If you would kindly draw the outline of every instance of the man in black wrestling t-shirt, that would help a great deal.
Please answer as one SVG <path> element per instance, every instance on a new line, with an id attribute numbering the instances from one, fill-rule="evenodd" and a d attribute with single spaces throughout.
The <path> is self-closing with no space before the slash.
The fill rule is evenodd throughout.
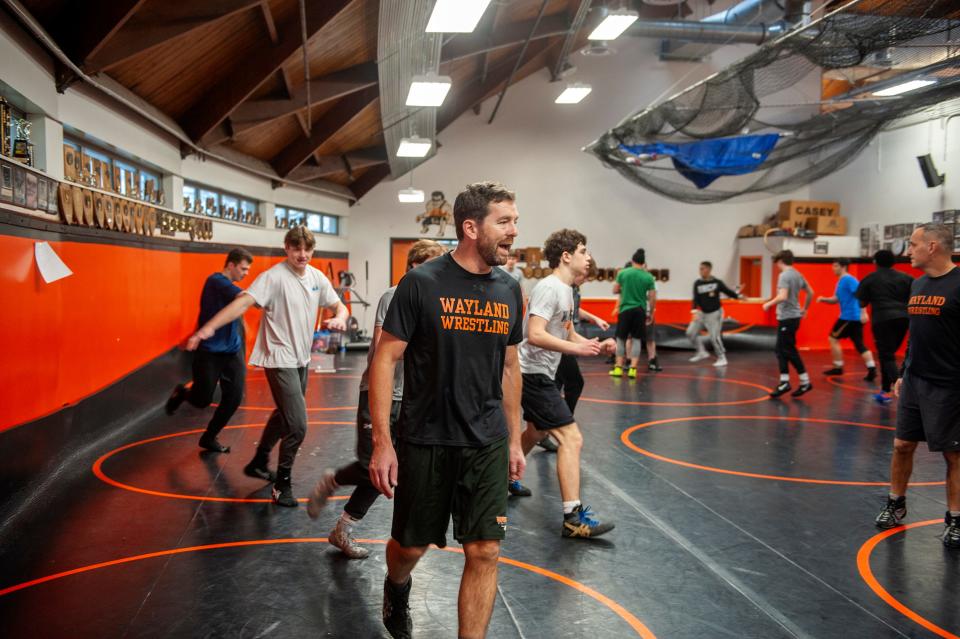
<path id="1" fill-rule="evenodd" d="M 942 541 L 947 548 L 960 549 L 960 270 L 952 263 L 953 235 L 949 228 L 941 224 L 928 223 L 916 229 L 910 239 L 911 265 L 926 273 L 913 282 L 908 303 L 909 323 L 909 342 L 901 379 L 896 382 L 894 393 L 899 397 L 898 412 L 891 471 L 891 486 L 887 504 L 875 520 L 876 526 L 885 529 L 897 526 L 906 514 L 905 494 L 912 469 L 914 452 L 919 441 L 926 441 L 929 450 L 942 452 L 947 464 L 946 490 L 948 507 Z"/>
<path id="2" fill-rule="evenodd" d="M 499 549 L 506 529 L 507 479 L 520 480 L 525 466 L 520 437 L 520 373 L 517 346 L 522 341 L 522 295 L 518 282 L 496 266 L 505 263 L 517 233 L 517 213 L 514 194 L 496 182 L 470 184 L 456 199 L 454 209 L 458 248 L 406 274 L 399 283 L 382 328 L 382 336 L 370 368 L 369 389 L 374 451 L 369 465 L 372 484 L 390 499 L 396 491 L 391 537 L 386 548 L 387 572 L 384 587 L 383 622 L 393 638 L 413 636 L 408 602 L 414 568 L 431 543 L 444 548 L 449 520 L 453 517 L 455 539 L 464 547 L 465 563 L 458 599 L 460 637 L 485 637 L 496 593 Z M 398 422 L 397 450 L 392 444 L 389 424 L 394 366 L 403 358 L 404 390 Z"/>

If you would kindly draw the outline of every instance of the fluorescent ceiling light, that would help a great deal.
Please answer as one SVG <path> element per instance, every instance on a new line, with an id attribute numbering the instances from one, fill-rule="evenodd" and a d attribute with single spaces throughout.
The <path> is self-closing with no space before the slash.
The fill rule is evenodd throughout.
<path id="1" fill-rule="evenodd" d="M 402 138 L 397 151 L 397 157 L 408 157 L 421 158 L 426 156 L 429 152 L 432 146 L 432 140 L 416 137 Z"/>
<path id="2" fill-rule="evenodd" d="M 912 80 L 879 91 L 873 92 L 873 95 L 882 97 L 886 97 L 898 95 L 907 92 L 931 85 L 936 83 L 936 80 Z"/>
<path id="3" fill-rule="evenodd" d="M 567 85 L 564 91 L 556 98 L 555 103 L 560 104 L 576 104 L 583 100 L 592 90 L 591 86 L 581 83 L 573 83 Z"/>
<path id="4" fill-rule="evenodd" d="M 442 104 L 451 87 L 451 78 L 447 76 L 439 76 L 431 72 L 425 75 L 417 75 L 413 77 L 406 101 L 406 106 L 438 107 Z"/>
<path id="5" fill-rule="evenodd" d="M 427 25 L 426 32 L 431 33 L 435 32 L 450 33 L 468 33 L 473 32 L 491 0 L 437 0 Z"/>
<path id="6" fill-rule="evenodd" d="M 425 196 L 424 191 L 412 188 L 406 188 L 400 190 L 398 193 L 399 202 L 404 203 L 421 203 L 425 201 Z"/>
<path id="7" fill-rule="evenodd" d="M 630 10 L 616 10 L 610 12 L 600 24 L 592 31 L 588 37 L 589 40 L 609 41 L 614 40 L 626 30 L 631 25 L 637 20 L 639 16 L 638 12 Z"/>

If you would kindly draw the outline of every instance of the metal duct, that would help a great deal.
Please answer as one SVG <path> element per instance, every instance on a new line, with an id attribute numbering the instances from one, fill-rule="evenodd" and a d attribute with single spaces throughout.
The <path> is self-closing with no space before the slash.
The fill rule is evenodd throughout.
<path id="1" fill-rule="evenodd" d="M 809 5 L 802 0 L 788 0 L 785 5 L 777 0 L 746 0 L 736 5 L 698 21 L 637 21 L 627 33 L 644 37 L 662 37 L 660 57 L 666 59 L 695 60 L 701 59 L 724 44 L 745 43 L 760 44 L 787 31 Z M 663 22 L 671 23 L 667 32 L 658 32 L 656 27 Z M 791 16 L 791 21 L 784 21 L 785 14 Z"/>
<path id="2" fill-rule="evenodd" d="M 684 21 L 660 20 L 637 22 L 632 25 L 629 33 L 634 36 L 684 40 L 699 43 L 729 44 L 740 43 L 761 44 L 784 33 L 787 27 L 782 21 L 772 24 L 742 25 Z M 700 47 L 697 53 L 702 53 L 704 48 Z"/>
<path id="3" fill-rule="evenodd" d="M 424 32 L 434 4 L 432 0 L 381 0 L 379 11 L 378 44 L 378 66 L 381 116 L 384 138 L 391 174 L 395 178 L 403 175 L 428 158 L 397 158 L 396 153 L 402 138 L 416 136 L 435 140 L 437 108 L 407 107 L 405 103 L 413 76 L 438 71 L 443 34 Z M 430 155 L 435 152 L 435 144 Z"/>

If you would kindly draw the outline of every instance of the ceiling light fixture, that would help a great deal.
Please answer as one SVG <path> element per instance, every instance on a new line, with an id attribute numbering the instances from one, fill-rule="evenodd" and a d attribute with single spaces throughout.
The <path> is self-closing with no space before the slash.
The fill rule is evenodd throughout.
<path id="1" fill-rule="evenodd" d="M 468 33 L 473 32 L 491 0 L 437 0 L 427 25 L 426 32 L 431 33 L 439 32 L 444 33 Z"/>
<path id="2" fill-rule="evenodd" d="M 581 83 L 572 83 L 567 85 L 563 92 L 555 100 L 555 104 L 576 104 L 583 100 L 592 90 L 592 86 Z"/>
<path id="3" fill-rule="evenodd" d="M 447 76 L 440 76 L 432 72 L 422 75 L 417 75 L 413 77 L 406 101 L 406 106 L 437 107 L 441 106 L 452 85 L 451 77 Z"/>
<path id="4" fill-rule="evenodd" d="M 614 40 L 635 22 L 639 17 L 638 11 L 628 10 L 616 10 L 610 12 L 598 26 L 589 34 L 588 39 L 591 40 L 610 41 Z"/>
<path id="5" fill-rule="evenodd" d="M 402 138 L 399 146 L 397 150 L 397 157 L 404 157 L 421 158 L 426 156 L 432 147 L 432 141 L 427 139 L 414 136 L 409 138 Z"/>
<path id="6" fill-rule="evenodd" d="M 398 200 L 402 203 L 421 203 L 425 201 L 425 196 L 424 191 L 410 187 L 398 190 Z"/>
<path id="7" fill-rule="evenodd" d="M 911 80 L 872 93 L 873 96 L 886 97 L 894 96 L 928 86 L 936 83 L 936 80 Z"/>

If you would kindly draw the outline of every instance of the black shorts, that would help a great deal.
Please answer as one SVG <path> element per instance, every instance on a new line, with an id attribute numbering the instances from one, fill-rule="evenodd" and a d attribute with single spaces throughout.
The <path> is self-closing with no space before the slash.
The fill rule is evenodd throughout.
<path id="1" fill-rule="evenodd" d="M 830 336 L 836 339 L 850 339 L 856 342 L 862 340 L 863 328 L 863 324 L 858 320 L 854 321 L 837 319 L 831 330 Z"/>
<path id="2" fill-rule="evenodd" d="M 648 335 L 648 328 L 646 322 L 646 310 L 641 307 L 637 307 L 620 312 L 617 319 L 616 338 L 621 340 L 625 340 L 629 337 L 641 340 L 645 345 Z"/>
<path id="3" fill-rule="evenodd" d="M 357 459 L 364 467 L 368 467 L 373 452 L 372 435 L 372 422 L 369 407 L 369 395 L 367 390 L 361 390 L 359 394 L 356 421 L 356 453 Z M 397 423 L 400 411 L 401 401 L 394 399 L 391 406 L 390 423 L 392 441 L 396 446 L 397 436 Z"/>
<path id="4" fill-rule="evenodd" d="M 522 377 L 522 387 L 521 404 L 524 420 L 532 423 L 539 430 L 548 430 L 573 424 L 575 420 L 555 381 L 546 375 L 537 373 L 528 374 L 524 373 Z"/>
<path id="5" fill-rule="evenodd" d="M 934 385 L 925 379 L 908 374 L 904 376 L 900 390 L 896 429 L 896 437 L 902 440 L 915 442 L 926 441 L 931 452 L 943 452 L 960 451 L 960 393 L 954 388 Z"/>
<path id="6" fill-rule="evenodd" d="M 391 535 L 402 547 L 416 547 L 434 544 L 441 548 L 446 546 L 446 532 L 452 515 L 454 527 L 453 536 L 461 544 L 484 540 L 501 540 L 505 538 L 507 501 L 509 437 L 478 448 L 434 445 L 419 445 L 401 441 L 398 449 L 399 471 L 395 496 Z"/>

